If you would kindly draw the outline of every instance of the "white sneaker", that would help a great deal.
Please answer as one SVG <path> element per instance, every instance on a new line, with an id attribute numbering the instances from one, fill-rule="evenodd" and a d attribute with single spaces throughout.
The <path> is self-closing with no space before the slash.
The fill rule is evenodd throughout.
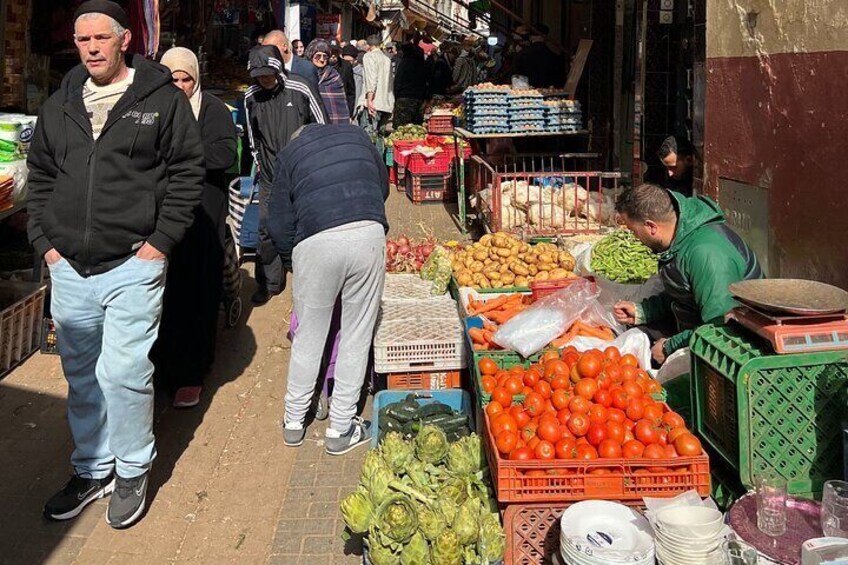
<path id="1" fill-rule="evenodd" d="M 284 442 L 286 446 L 295 447 L 302 445 L 305 438 L 305 428 L 302 422 L 292 422 L 286 421 L 283 426 Z"/>
<path id="2" fill-rule="evenodd" d="M 342 455 L 354 449 L 359 446 L 370 442 L 371 436 L 371 422 L 357 417 L 352 420 L 351 426 L 347 432 L 342 433 L 329 427 L 325 433 L 325 450 L 330 455 Z"/>

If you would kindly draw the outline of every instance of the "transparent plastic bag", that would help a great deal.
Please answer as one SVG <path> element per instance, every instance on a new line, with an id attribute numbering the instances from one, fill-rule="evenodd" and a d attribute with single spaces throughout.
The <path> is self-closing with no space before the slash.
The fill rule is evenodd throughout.
<path id="1" fill-rule="evenodd" d="M 494 335 L 494 341 L 503 348 L 519 352 L 522 356 L 527 357 L 539 351 L 565 332 L 595 301 L 599 293 L 596 287 L 586 280 L 580 280 L 548 296 L 543 298 L 502 325 Z"/>
<path id="2" fill-rule="evenodd" d="M 594 348 L 603 350 L 607 347 L 612 346 L 616 347 L 620 351 L 622 355 L 631 354 L 637 358 L 640 366 L 649 370 L 651 366 L 651 350 L 650 341 L 647 335 L 639 329 L 633 328 L 621 334 L 614 341 L 605 341 L 597 338 L 587 337 L 577 337 L 570 341 L 567 345 L 575 347 L 580 352 L 587 351 Z"/>

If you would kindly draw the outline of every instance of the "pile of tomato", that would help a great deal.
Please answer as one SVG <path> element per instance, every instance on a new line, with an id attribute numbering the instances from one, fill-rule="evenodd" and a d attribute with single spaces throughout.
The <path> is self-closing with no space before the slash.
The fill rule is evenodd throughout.
<path id="1" fill-rule="evenodd" d="M 700 455 L 702 450 L 699 440 L 689 432 L 682 417 L 651 396 L 663 390 L 660 384 L 639 367 L 638 360 L 631 354 L 622 355 L 615 347 L 581 353 L 568 346 L 561 353 L 547 352 L 538 362 L 526 368 L 518 366 L 502 371 L 491 358 L 482 358 L 478 363 L 483 391 L 491 393 L 491 402 L 485 407 L 496 449 L 510 460 L 666 459 Z M 517 395 L 524 395 L 523 401 L 512 402 Z"/>

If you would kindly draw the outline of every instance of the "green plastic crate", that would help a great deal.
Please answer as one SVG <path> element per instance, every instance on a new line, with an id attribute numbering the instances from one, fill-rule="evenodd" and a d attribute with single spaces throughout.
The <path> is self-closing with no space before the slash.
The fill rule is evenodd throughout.
<path id="1" fill-rule="evenodd" d="M 692 405 L 691 384 L 691 375 L 688 372 L 663 383 L 663 389 L 666 393 L 666 402 L 670 408 L 682 416 L 689 425 L 693 426 L 693 419 L 692 417 L 694 413 Z"/>
<path id="2" fill-rule="evenodd" d="M 693 358 L 693 388 L 697 431 L 739 474 L 742 483 L 749 488 L 753 487 L 756 476 L 766 471 L 774 472 L 787 479 L 790 494 L 814 495 L 821 492 L 824 481 L 842 477 L 843 454 L 840 423 L 845 413 L 848 378 L 848 355 L 844 352 L 777 355 L 735 327 L 706 325 L 696 331 L 691 342 Z"/>

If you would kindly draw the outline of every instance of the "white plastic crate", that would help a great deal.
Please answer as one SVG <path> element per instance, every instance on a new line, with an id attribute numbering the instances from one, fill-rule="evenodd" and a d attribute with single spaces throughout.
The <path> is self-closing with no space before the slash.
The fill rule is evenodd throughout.
<path id="1" fill-rule="evenodd" d="M 465 364 L 464 338 L 462 325 L 458 317 L 451 319 L 437 319 L 399 320 L 380 322 L 376 334 L 374 344 L 375 370 L 381 373 L 448 370 L 464 368 Z"/>
<path id="2" fill-rule="evenodd" d="M 39 284 L 3 281 L 0 285 L 0 331 L 0 377 L 9 371 L 40 347 L 40 342 L 45 292 L 45 287 Z"/>
<path id="3" fill-rule="evenodd" d="M 421 279 L 419 275 L 415 274 L 396 274 L 388 273 L 386 275 L 382 300 L 384 303 L 388 301 L 441 301 L 454 302 L 449 293 L 437 296 L 433 296 L 430 291 L 432 282 Z"/>
<path id="4" fill-rule="evenodd" d="M 459 314 L 455 302 L 443 300 L 403 301 L 383 301 L 381 306 L 380 321 L 387 321 L 402 320 L 413 321 L 434 319 L 459 320 Z"/>

